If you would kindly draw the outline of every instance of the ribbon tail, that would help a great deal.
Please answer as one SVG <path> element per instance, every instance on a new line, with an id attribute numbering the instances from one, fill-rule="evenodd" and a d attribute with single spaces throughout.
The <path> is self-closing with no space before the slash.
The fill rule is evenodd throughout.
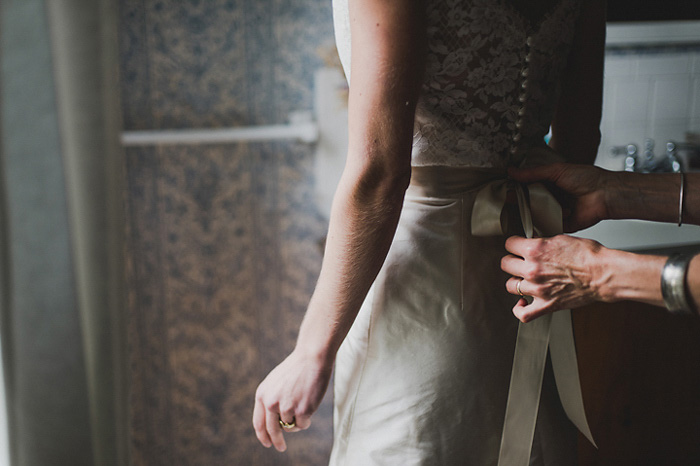
<path id="1" fill-rule="evenodd" d="M 499 454 L 498 466 L 528 465 L 529 463 L 538 413 L 547 353 L 550 337 L 551 315 L 547 315 L 527 324 L 519 323 L 514 356 L 503 430 Z"/>
<path id="2" fill-rule="evenodd" d="M 541 236 L 553 236 L 562 233 L 563 218 L 560 204 L 556 200 L 543 184 L 539 183 L 528 184 L 530 200 L 530 207 L 532 215 L 532 222 L 536 227 L 537 233 Z"/>
<path id="3" fill-rule="evenodd" d="M 563 310 L 552 314 L 552 318 L 550 342 L 550 354 L 558 393 L 564 409 L 568 417 L 585 437 L 597 448 L 588 423 L 584 407 L 574 339 L 571 315 L 571 310 Z"/>
<path id="4" fill-rule="evenodd" d="M 519 182 L 515 187 L 521 219 L 526 238 L 532 238 L 534 232 L 533 217 L 531 211 L 531 207 L 529 203 L 523 187 Z"/>

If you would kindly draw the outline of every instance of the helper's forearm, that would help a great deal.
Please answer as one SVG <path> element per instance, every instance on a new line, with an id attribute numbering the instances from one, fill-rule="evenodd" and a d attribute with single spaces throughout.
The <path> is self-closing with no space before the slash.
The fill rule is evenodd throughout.
<path id="1" fill-rule="evenodd" d="M 374 280 L 385 259 L 396 229 L 405 191 L 410 175 L 410 167 L 403 169 L 403 173 L 391 174 L 365 167 L 356 172 L 352 168 L 344 174 L 334 200 L 324 259 L 320 276 L 301 327 L 296 349 L 312 354 L 326 362 L 332 361 L 337 350 L 352 324 L 369 288 Z"/>
<path id="2" fill-rule="evenodd" d="M 680 174 L 647 174 L 621 172 L 611 174 L 606 190 L 608 210 L 611 219 L 637 219 L 676 223 L 678 219 L 680 184 L 681 178 Z M 700 173 L 685 173 L 685 179 L 683 217 L 683 223 L 700 225 Z"/>
<path id="3" fill-rule="evenodd" d="M 645 255 L 609 249 L 603 249 L 601 253 L 602 262 L 597 279 L 597 284 L 600 295 L 604 301 L 610 302 L 622 300 L 631 300 L 666 307 L 661 293 L 661 271 L 667 259 L 667 256 Z M 687 290 L 691 305 L 697 313 L 700 303 L 700 255 L 693 258 L 687 273 Z"/>
<path id="4" fill-rule="evenodd" d="M 660 284 L 661 270 L 666 260 L 665 256 L 644 255 L 605 248 L 600 252 L 601 260 L 597 284 L 601 298 L 607 302 L 611 302 L 623 300 L 632 300 L 660 306 L 664 306 Z"/>

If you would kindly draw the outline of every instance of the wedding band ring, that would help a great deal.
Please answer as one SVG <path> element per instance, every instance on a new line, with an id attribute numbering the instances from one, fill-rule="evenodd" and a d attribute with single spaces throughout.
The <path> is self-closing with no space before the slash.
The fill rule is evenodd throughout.
<path id="1" fill-rule="evenodd" d="M 290 429 L 296 427 L 295 417 L 294 416 L 291 422 L 292 423 L 287 423 L 282 420 L 280 416 L 279 421 L 279 423 L 282 428 L 286 429 Z"/>
<path id="2" fill-rule="evenodd" d="M 519 295 L 524 297 L 525 296 L 522 292 L 520 288 L 521 282 L 522 284 L 523 279 L 521 279 L 517 282 L 516 286 L 516 290 Z"/>

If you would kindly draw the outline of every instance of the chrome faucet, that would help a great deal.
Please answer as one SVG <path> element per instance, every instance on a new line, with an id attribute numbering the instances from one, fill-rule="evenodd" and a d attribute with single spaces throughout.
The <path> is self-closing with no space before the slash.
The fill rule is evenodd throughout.
<path id="1" fill-rule="evenodd" d="M 682 165 L 677 155 L 676 148 L 677 150 L 676 143 L 670 141 L 666 143 L 666 158 L 671 165 L 672 170 L 675 174 L 682 171 Z"/>
<path id="2" fill-rule="evenodd" d="M 677 144 L 672 142 L 666 143 L 666 152 L 664 156 L 658 158 L 654 153 L 654 139 L 647 138 L 644 142 L 644 150 L 643 155 L 639 155 L 637 146 L 634 144 L 629 144 L 625 146 L 616 146 L 611 148 L 611 155 L 616 156 L 625 155 L 624 170 L 632 172 L 645 173 L 678 172 L 683 171 L 683 166 L 676 153 Z"/>
<path id="3" fill-rule="evenodd" d="M 634 172 L 638 166 L 637 159 L 637 153 L 638 149 L 635 144 L 630 143 L 630 144 L 623 146 L 615 146 L 611 148 L 611 154 L 614 156 L 618 156 L 625 155 L 624 164 L 624 171 Z"/>
<path id="4" fill-rule="evenodd" d="M 680 165 L 680 171 L 700 171 L 700 144 L 696 143 L 692 143 L 669 141 L 667 144 L 667 153 L 674 158 L 672 159 Z"/>

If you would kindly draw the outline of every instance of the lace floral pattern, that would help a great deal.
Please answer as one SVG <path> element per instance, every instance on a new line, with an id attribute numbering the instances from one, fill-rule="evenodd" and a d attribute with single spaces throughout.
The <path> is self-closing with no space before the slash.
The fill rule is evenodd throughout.
<path id="1" fill-rule="evenodd" d="M 512 6 L 504 1 L 484 0 L 463 1 L 457 0 L 433 1 L 428 8 L 428 28 L 429 48 L 423 92 L 417 108 L 413 155 L 413 165 L 432 165 L 502 167 L 514 162 L 527 146 L 541 143 L 549 128 L 558 94 L 558 84 L 573 37 L 573 30 L 578 8 L 574 0 L 561 0 L 534 26 Z"/>
<path id="2" fill-rule="evenodd" d="M 501 168 L 518 162 L 527 147 L 542 144 L 550 126 L 559 91 L 559 83 L 573 39 L 574 27 L 578 12 L 578 0 L 559 0 L 536 24 L 527 19 L 512 5 L 505 0 L 431 0 L 428 6 L 428 51 L 425 78 L 416 113 L 412 160 L 413 165 L 439 165 Z M 336 30 L 339 51 L 348 72 L 350 39 L 347 24 L 347 0 L 335 0 Z"/>

